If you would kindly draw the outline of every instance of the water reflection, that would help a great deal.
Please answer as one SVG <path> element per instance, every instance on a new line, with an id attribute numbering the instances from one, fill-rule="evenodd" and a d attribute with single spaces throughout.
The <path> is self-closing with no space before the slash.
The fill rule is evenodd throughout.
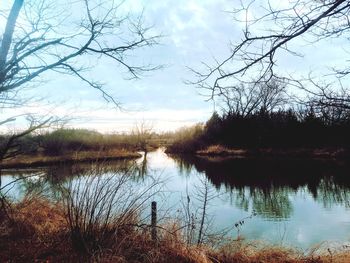
<path id="1" fill-rule="evenodd" d="M 341 205 L 350 209 L 350 179 L 349 175 L 350 167 L 347 163 L 338 163 L 331 161 L 303 160 L 290 160 L 252 159 L 208 158 L 191 156 L 170 156 L 176 164 L 177 176 L 189 177 L 193 175 L 193 171 L 203 173 L 217 190 L 227 193 L 230 197 L 232 204 L 245 211 L 253 210 L 263 217 L 276 220 L 281 219 L 288 219 L 293 213 L 292 197 L 299 191 L 311 196 L 316 201 L 322 204 L 324 208 L 330 208 L 334 205 Z M 69 164 L 52 166 L 35 169 L 2 171 L 2 178 L 16 180 L 16 187 L 22 190 L 21 196 L 32 193 L 48 193 L 55 194 L 64 183 L 82 175 L 88 175 L 92 172 L 107 173 L 113 173 L 128 172 L 135 182 L 142 183 L 152 171 L 152 159 L 167 158 L 162 151 L 159 156 L 149 156 L 145 155 L 135 161 L 128 160 L 100 163 Z M 151 161 L 151 168 L 148 162 L 149 157 Z"/>
<path id="2" fill-rule="evenodd" d="M 290 159 L 292 160 L 254 159 L 212 158 L 189 156 L 172 156 L 179 167 L 179 171 L 183 174 L 189 174 L 192 169 L 202 172 L 208 177 L 210 181 L 218 190 L 223 190 L 233 195 L 232 199 L 239 208 L 248 211 L 250 205 L 255 212 L 264 217 L 275 219 L 287 219 L 293 214 L 293 205 L 290 197 L 295 196 L 298 191 L 306 191 L 306 195 L 311 195 L 315 201 L 320 202 L 326 208 L 330 208 L 334 205 L 342 205 L 349 209 L 350 185 L 350 176 L 349 178 L 350 166 L 346 163 L 339 163 L 332 161 Z"/>
<path id="3" fill-rule="evenodd" d="M 19 169 L 1 170 L 1 185 L 9 196 L 14 199 L 20 199 L 26 196 L 38 194 L 53 198 L 58 197 L 61 191 L 63 186 L 70 182 L 78 179 L 79 177 L 100 174 L 123 174 L 128 173 L 135 182 L 143 181 L 147 173 L 147 162 L 144 157 L 141 161 L 123 160 L 104 162 L 92 162 L 76 164 L 69 163 L 37 168 L 35 169 Z"/>
<path id="4" fill-rule="evenodd" d="M 279 242 L 283 239 L 294 245 L 305 247 L 330 239 L 343 241 L 350 240 L 350 205 L 349 201 L 350 187 L 350 164 L 331 161 L 309 160 L 292 160 L 205 158 L 190 156 L 168 156 L 161 150 L 149 153 L 134 161 L 121 161 L 101 163 L 70 164 L 26 170 L 6 170 L 2 172 L 2 185 L 18 179 L 25 178 L 17 181 L 9 192 L 15 197 L 19 199 L 27 194 L 39 192 L 53 197 L 60 191 L 60 187 L 89 174 L 98 171 L 102 174 L 115 174 L 128 171 L 137 189 L 147 184 L 147 180 L 156 174 L 166 181 L 166 191 L 171 192 L 172 196 L 164 200 L 169 207 L 181 205 L 181 198 L 192 193 L 191 200 L 196 200 L 195 191 L 203 175 L 210 181 L 210 187 L 221 197 L 210 202 L 209 214 L 213 215 L 215 226 L 219 230 L 223 228 L 230 227 L 239 220 L 248 216 L 255 212 L 257 216 L 247 221 L 241 233 L 244 237 L 254 239 L 267 239 L 273 242 Z"/>

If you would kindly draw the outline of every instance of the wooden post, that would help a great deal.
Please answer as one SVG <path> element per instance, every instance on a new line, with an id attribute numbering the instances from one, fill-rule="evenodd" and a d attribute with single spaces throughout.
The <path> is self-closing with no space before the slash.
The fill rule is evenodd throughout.
<path id="1" fill-rule="evenodd" d="M 152 200 L 151 209 L 151 232 L 152 240 L 156 241 L 157 239 L 157 231 L 156 227 L 157 223 L 157 202 L 153 201 Z"/>

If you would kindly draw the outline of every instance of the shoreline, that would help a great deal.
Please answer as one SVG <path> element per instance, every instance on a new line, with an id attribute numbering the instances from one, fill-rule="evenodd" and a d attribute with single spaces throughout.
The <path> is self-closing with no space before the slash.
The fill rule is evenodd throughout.
<path id="1" fill-rule="evenodd" d="M 217 157 L 237 159 L 265 158 L 298 159 L 305 159 L 336 160 L 340 160 L 350 158 L 350 152 L 348 149 L 340 148 L 292 148 L 288 149 L 278 148 L 261 148 L 257 149 L 237 148 L 229 148 L 219 145 L 211 145 L 204 149 L 191 152 L 186 152 L 166 151 L 167 154 L 182 155 L 180 154 L 191 155 L 201 157 Z"/>
<path id="2" fill-rule="evenodd" d="M 27 155 L 19 156 L 15 158 L 10 160 L 4 161 L 0 164 L 0 169 L 30 168 L 44 166 L 60 164 L 65 163 L 79 163 L 97 161 L 104 161 L 125 160 L 129 160 L 136 159 L 142 157 L 140 153 L 122 149 L 124 150 L 119 150 L 103 152 L 90 151 L 76 152 L 71 152 L 64 155 L 54 156 L 49 156 L 40 154 L 38 155 Z"/>

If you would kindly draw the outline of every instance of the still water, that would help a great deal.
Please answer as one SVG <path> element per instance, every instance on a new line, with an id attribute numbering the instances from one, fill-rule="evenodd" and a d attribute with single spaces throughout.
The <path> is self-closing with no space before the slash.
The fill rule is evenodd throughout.
<path id="1" fill-rule="evenodd" d="M 183 208 L 187 201 L 191 199 L 191 210 L 199 212 L 201 205 L 201 194 L 206 184 L 210 199 L 208 203 L 208 219 L 211 223 L 210 230 L 216 232 L 229 229 L 228 235 L 233 238 L 241 237 L 250 240 L 266 240 L 274 244 L 289 245 L 305 249 L 326 241 L 341 244 L 350 242 L 350 165 L 346 163 L 337 163 L 333 161 L 307 160 L 288 160 L 207 158 L 190 156 L 168 156 L 161 148 L 136 161 L 137 169 L 132 170 L 132 175 L 135 187 L 140 186 L 148 181 L 150 177 L 155 177 L 164 182 L 162 193 L 155 197 L 160 204 L 161 211 L 173 217 Z M 5 189 L 13 199 L 20 199 L 30 192 L 38 191 L 43 194 L 51 195 L 57 186 L 68 181 L 76 180 L 76 174 L 85 174 L 89 176 L 89 165 L 83 165 L 63 165 L 23 170 L 6 170 L 2 172 L 1 180 L 3 186 L 13 181 L 31 174 L 37 174 L 25 180 L 20 180 Z M 135 161 L 120 161 L 107 164 L 111 169 L 105 173 L 111 173 L 115 167 L 126 169 L 130 166 L 135 165 Z M 236 224 L 243 220 L 242 224 Z"/>

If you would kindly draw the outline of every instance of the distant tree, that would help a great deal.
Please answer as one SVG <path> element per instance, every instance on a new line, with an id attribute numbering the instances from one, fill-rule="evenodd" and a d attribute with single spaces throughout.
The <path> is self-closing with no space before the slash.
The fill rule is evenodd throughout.
<path id="1" fill-rule="evenodd" d="M 153 125 L 150 124 L 143 120 L 139 123 L 136 124 L 132 131 L 132 135 L 136 137 L 137 144 L 140 149 L 140 150 L 144 151 L 145 154 L 144 159 L 146 159 L 147 151 L 148 153 L 149 142 L 153 135 Z"/>
<path id="2" fill-rule="evenodd" d="M 4 160 L 13 158 L 20 154 L 24 153 L 23 144 L 24 143 L 19 141 L 24 137 L 30 134 L 34 131 L 41 128 L 45 127 L 51 120 L 52 119 L 46 119 L 46 120 L 39 123 L 32 121 L 29 127 L 21 132 L 17 132 L 12 134 L 7 134 L 0 137 L 0 165 L 3 160 Z M 1 187 L 1 182 L 0 185 Z"/>
<path id="3" fill-rule="evenodd" d="M 230 115 L 234 115 L 238 116 L 245 117 L 255 112 L 263 109 L 267 112 L 270 112 L 280 107 L 282 107 L 288 102 L 285 84 L 273 79 L 271 81 L 264 83 L 258 83 L 238 84 L 234 86 L 227 87 L 221 90 L 222 91 L 215 96 L 219 97 L 224 102 L 222 107 L 225 114 Z"/>
<path id="4" fill-rule="evenodd" d="M 205 126 L 205 130 L 206 136 L 209 141 L 216 140 L 220 135 L 221 129 L 222 131 L 222 122 L 221 118 L 217 112 L 214 112 L 211 117 L 206 123 Z"/>

